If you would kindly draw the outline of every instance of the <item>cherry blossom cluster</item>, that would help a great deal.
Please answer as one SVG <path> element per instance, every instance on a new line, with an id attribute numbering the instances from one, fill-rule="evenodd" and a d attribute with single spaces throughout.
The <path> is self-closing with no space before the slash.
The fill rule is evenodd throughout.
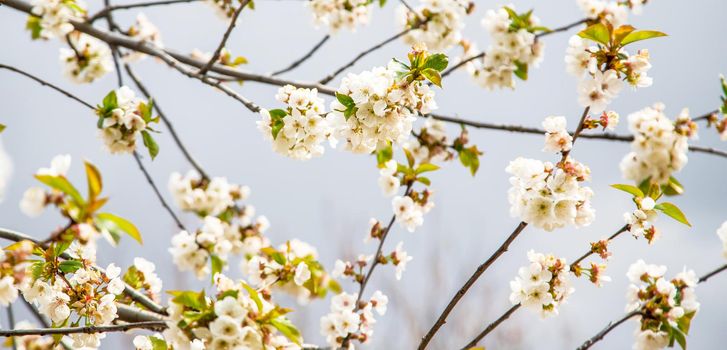
<path id="1" fill-rule="evenodd" d="M 234 205 L 236 200 L 246 200 L 250 191 L 249 187 L 229 183 L 225 177 L 215 177 L 211 179 L 202 178 L 199 174 L 194 171 L 190 171 L 184 177 L 179 173 L 172 173 L 168 183 L 168 187 L 178 207 L 182 210 L 192 212 L 201 217 L 208 216 L 218 216 Z"/>
<path id="2" fill-rule="evenodd" d="M 253 287 L 264 290 L 271 286 L 296 297 L 300 305 L 306 304 L 312 299 L 325 297 L 328 291 L 341 292 L 340 287 L 336 281 L 330 278 L 318 261 L 318 253 L 314 247 L 300 240 L 294 239 L 278 246 L 276 250 L 273 246 L 263 246 L 256 255 L 249 254 L 241 261 L 241 268 Z"/>
<path id="3" fill-rule="evenodd" d="M 371 16 L 371 7 L 372 1 L 368 0 L 312 0 L 306 3 L 311 9 L 313 13 L 314 22 L 316 26 L 322 25 L 327 27 L 331 33 L 337 33 L 342 27 L 354 32 L 358 26 L 368 24 Z"/>
<path id="4" fill-rule="evenodd" d="M 100 270 L 92 265 L 93 261 L 83 256 L 79 245 L 66 243 L 53 243 L 43 254 L 44 260 L 33 260 L 31 268 L 33 275 L 32 281 L 21 287 L 22 294 L 27 301 L 37 307 L 41 314 L 45 315 L 56 325 L 66 324 L 101 325 L 109 325 L 117 316 L 116 297 L 124 291 L 125 285 L 120 276 L 121 269 L 111 264 L 104 270 Z M 105 337 L 104 333 L 79 333 L 70 335 L 74 348 L 99 348 L 101 339 Z M 70 247 L 70 254 L 74 259 L 59 261 L 59 256 Z M 70 320 L 75 316 L 75 321 Z"/>
<path id="5" fill-rule="evenodd" d="M 646 264 L 643 260 L 639 260 L 630 266 L 627 275 L 631 283 L 628 287 L 626 312 L 638 311 L 640 324 L 635 333 L 636 340 L 633 349 L 642 350 L 662 349 L 676 342 L 686 349 L 686 336 L 689 331 L 691 321 L 698 311 L 700 306 L 696 299 L 695 288 L 699 280 L 692 270 L 685 270 L 679 273 L 671 280 L 667 280 L 664 276 L 667 270 L 665 266 Z"/>
<path id="6" fill-rule="evenodd" d="M 31 15 L 28 19 L 26 26 L 31 32 L 32 38 L 35 39 L 39 38 L 50 39 L 58 37 L 62 37 L 72 32 L 74 28 L 70 21 L 74 20 L 78 21 L 85 17 L 86 11 L 79 2 L 72 0 L 34 0 L 32 3 Z"/>
<path id="7" fill-rule="evenodd" d="M 234 281 L 219 273 L 215 279 L 217 292 L 213 298 L 207 297 L 204 292 L 182 291 L 170 291 L 172 298 L 168 308 L 169 316 L 169 326 L 163 333 L 164 340 L 151 336 L 147 338 L 148 342 L 140 339 L 134 341 L 143 349 L 157 349 L 148 345 L 158 343 L 165 348 L 199 350 L 250 349 L 300 349 L 303 341 L 299 331 L 285 315 L 290 311 L 274 303 L 269 294 L 255 290 L 243 281 Z"/>
<path id="8" fill-rule="evenodd" d="M 438 85 L 442 84 L 440 72 L 445 69 L 448 63 L 446 55 L 440 54 L 430 54 L 419 47 L 409 54 L 409 65 L 395 60 L 391 61 L 387 67 L 379 67 L 357 74 L 349 74 L 344 77 L 336 94 L 337 99 L 331 103 L 331 124 L 334 129 L 335 138 L 342 141 L 344 149 L 357 153 L 369 153 L 387 146 L 391 143 L 402 144 L 409 138 L 417 114 L 426 114 L 437 108 L 433 92 L 425 81 L 429 80 Z"/>
<path id="9" fill-rule="evenodd" d="M 724 222 L 717 231 L 717 234 L 720 239 L 722 243 L 723 248 L 723 255 L 726 259 L 727 257 L 727 222 Z"/>
<path id="10" fill-rule="evenodd" d="M 643 6 L 648 0 L 606 1 L 608 0 L 576 0 L 577 3 L 583 12 L 585 16 L 591 19 L 603 19 L 613 23 L 616 27 L 626 23 L 628 19 L 628 11 L 630 10 L 635 14 L 641 14 Z"/>
<path id="11" fill-rule="evenodd" d="M 571 225 L 578 227 L 588 226 L 594 219 L 595 211 L 592 207 L 590 202 L 593 192 L 590 188 L 579 184 L 590 179 L 590 168 L 574 160 L 569 158 L 555 166 L 551 163 L 533 159 L 518 157 L 507 166 L 506 171 L 511 175 L 510 180 L 511 186 L 508 195 L 511 206 L 510 213 L 515 217 L 520 217 L 522 221 L 548 231 Z"/>
<path id="12" fill-rule="evenodd" d="M 297 88 L 291 85 L 286 85 L 278 90 L 276 98 L 279 101 L 288 105 L 285 109 L 275 109 L 271 110 L 261 109 L 262 120 L 257 122 L 258 128 L 263 134 L 266 139 L 270 140 L 274 151 L 295 159 L 305 160 L 322 155 L 324 151 L 323 143 L 327 140 L 332 140 L 332 129 L 329 125 L 329 121 L 324 116 L 324 100 L 318 96 L 317 89 L 311 89 Z"/>
<path id="13" fill-rule="evenodd" d="M 234 69 L 238 68 L 241 64 L 247 64 L 248 62 L 247 58 L 243 56 L 235 56 L 226 48 L 222 48 L 216 62 L 214 63 L 221 65 Z M 193 49 L 190 55 L 192 58 L 206 62 L 209 62 L 213 56 L 213 52 L 204 52 L 197 49 Z"/>
<path id="14" fill-rule="evenodd" d="M 108 73 L 114 71 L 114 65 L 112 59 L 112 52 L 108 45 L 101 41 L 89 35 L 78 32 L 73 32 L 68 35 L 68 44 L 71 48 L 61 48 L 59 59 L 63 66 L 64 74 L 71 80 L 77 83 L 90 83 L 102 77 Z"/>
<path id="15" fill-rule="evenodd" d="M 628 116 L 629 128 L 634 135 L 634 140 L 631 145 L 632 151 L 626 155 L 620 163 L 620 167 L 624 178 L 634 181 L 638 183 L 648 179 L 651 183 L 662 184 L 668 183 L 673 174 L 683 168 L 687 164 L 688 138 L 696 136 L 696 124 L 690 120 L 688 110 L 684 109 L 674 122 L 664 115 L 664 105 L 659 103 L 651 107 L 647 107 Z"/>
<path id="16" fill-rule="evenodd" d="M 399 7 L 398 15 L 401 26 L 410 30 L 403 38 L 406 44 L 411 46 L 422 45 L 433 51 L 442 52 L 458 44 L 462 39 L 462 30 L 465 26 L 464 19 L 474 10 L 474 3 L 467 0 L 423 0 L 421 5 L 412 12 L 403 5 Z"/>
<path id="17" fill-rule="evenodd" d="M 494 41 L 484 53 L 484 58 L 473 60 L 467 63 L 466 69 L 481 86 L 489 90 L 496 88 L 515 88 L 514 76 L 526 81 L 529 67 L 538 65 L 543 58 L 544 44 L 536 39 L 536 32 L 546 30 L 546 28 L 539 26 L 539 19 L 530 11 L 523 14 L 516 13 L 513 7 L 505 7 L 495 10 L 488 10 L 482 23 Z M 474 44 L 467 43 L 464 45 L 465 51 L 464 58 L 476 56 L 479 52 Z"/>
<path id="18" fill-rule="evenodd" d="M 653 79 L 646 74 L 651 67 L 649 60 L 649 51 L 645 49 L 639 50 L 637 54 L 632 55 L 623 47 L 635 42 L 666 35 L 662 32 L 643 30 L 637 30 L 633 27 L 628 25 L 617 26 L 610 22 L 604 20 L 590 26 L 569 40 L 569 46 L 566 52 L 565 60 L 568 72 L 581 79 L 578 86 L 579 100 L 582 106 L 589 107 L 592 113 L 600 114 L 619 93 L 623 87 L 623 80 L 634 87 L 642 88 L 652 85 Z M 590 45 L 589 40 L 599 45 Z"/>
<path id="19" fill-rule="evenodd" d="M 144 41 L 158 48 L 162 48 L 164 47 L 159 29 L 147 18 L 145 14 L 139 13 L 136 18 L 135 23 L 129 27 L 125 34 L 130 37 L 142 41 Z M 140 60 L 146 57 L 148 55 L 136 51 L 132 51 L 124 56 L 124 60 L 127 62 L 132 62 Z"/>
<path id="20" fill-rule="evenodd" d="M 233 15 L 237 9 L 236 5 L 237 3 L 238 7 L 241 1 L 228 0 L 209 0 L 208 3 L 215 9 L 215 13 L 217 14 L 219 18 L 223 19 L 227 19 L 233 16 Z M 255 7 L 251 5 L 250 8 Z M 250 3 L 254 3 L 251 0 Z"/>
<path id="21" fill-rule="evenodd" d="M 546 255 L 530 250 L 527 255 L 530 265 L 519 268 L 518 275 L 510 284 L 511 289 L 510 300 L 513 305 L 520 304 L 537 312 L 544 318 L 558 315 L 558 307 L 565 302 L 568 297 L 574 291 L 568 279 L 569 267 L 564 259 L 556 257 L 550 254 Z"/>
<path id="22" fill-rule="evenodd" d="M 450 151 L 451 143 L 448 139 L 446 124 L 429 116 L 414 137 L 403 144 L 403 148 L 409 150 L 414 157 L 417 163 L 436 163 L 448 161 L 454 158 L 454 154 Z"/>
<path id="23" fill-rule="evenodd" d="M 424 214 L 428 213 L 434 206 L 434 202 L 430 198 L 431 194 L 426 188 L 420 192 L 412 191 L 402 196 L 395 196 L 392 200 L 392 207 L 397 220 L 401 226 L 405 228 L 410 232 L 414 232 L 418 226 L 423 225 L 423 220 Z"/>
<path id="24" fill-rule="evenodd" d="M 547 118 L 541 123 L 546 132 L 545 146 L 543 151 L 550 152 L 565 152 L 570 151 L 572 144 L 572 137 L 568 132 L 566 128 L 567 126 L 567 121 L 565 117 L 561 116 L 552 116 Z"/>
<path id="25" fill-rule="evenodd" d="M 158 146 L 151 135 L 154 130 L 151 125 L 158 122 L 160 117 L 153 117 L 153 101 L 145 102 L 136 96 L 133 90 L 123 85 L 118 89 L 110 92 L 103 100 L 102 104 L 97 107 L 98 120 L 97 125 L 100 130 L 100 136 L 104 142 L 106 149 L 113 154 L 123 153 L 127 154 L 136 151 L 137 139 L 141 135 L 145 147 L 147 148 L 152 158 L 158 154 Z"/>
<path id="26" fill-rule="evenodd" d="M 388 298 L 380 290 L 376 290 L 368 301 L 362 300 L 358 300 L 357 294 L 340 293 L 331 299 L 330 313 L 322 317 L 320 321 L 321 334 L 326 337 L 327 344 L 335 348 L 339 348 L 343 345 L 344 341 L 356 340 L 362 343 L 366 344 L 373 334 L 373 326 L 376 322 L 374 315 L 374 310 L 378 315 L 383 316 L 387 310 Z M 349 343 L 348 348 L 353 348 Z"/>

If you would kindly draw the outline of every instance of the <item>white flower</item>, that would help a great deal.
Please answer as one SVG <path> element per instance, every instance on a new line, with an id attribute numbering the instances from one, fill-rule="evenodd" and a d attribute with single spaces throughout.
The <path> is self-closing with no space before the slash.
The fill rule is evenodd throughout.
<path id="1" fill-rule="evenodd" d="M 558 305 L 565 302 L 566 298 L 574 292 L 568 279 L 569 267 L 565 260 L 554 256 L 536 253 L 532 250 L 528 252 L 529 265 L 521 267 L 518 271 L 518 275 L 510 284 L 511 291 L 510 300 L 514 305 L 519 303 L 539 313 L 542 318 L 558 315 Z"/>
<path id="2" fill-rule="evenodd" d="M 6 276 L 0 279 L 0 305 L 4 306 L 8 306 L 10 304 L 15 301 L 18 295 L 18 290 L 15 285 L 13 276 Z"/>
<path id="3" fill-rule="evenodd" d="M 401 184 L 399 178 L 394 176 L 388 175 L 383 175 L 379 177 L 378 183 L 383 195 L 388 197 L 392 196 L 396 194 Z"/>
<path id="4" fill-rule="evenodd" d="M 660 331 L 656 332 L 648 329 L 642 331 L 638 328 L 635 333 L 636 337 L 636 341 L 633 347 L 634 350 L 655 350 L 664 349 L 669 343 L 669 337 L 667 333 Z"/>
<path id="5" fill-rule="evenodd" d="M 301 262 L 296 266 L 294 280 L 295 284 L 299 286 L 301 286 L 307 281 L 311 278 L 311 273 L 309 269 L 307 264 L 303 262 Z"/>
<path id="6" fill-rule="evenodd" d="M 388 301 L 388 297 L 381 292 L 380 290 L 376 290 L 372 295 L 370 301 L 377 313 L 382 316 L 386 313 Z"/>
<path id="7" fill-rule="evenodd" d="M 727 221 L 720 226 L 720 228 L 716 231 L 718 236 L 722 242 L 723 246 L 723 255 L 726 259 L 727 257 Z"/>
<path id="8" fill-rule="evenodd" d="M 148 336 L 137 336 L 133 338 L 133 343 L 134 345 L 136 350 L 153 350 L 153 346 L 151 341 Z"/>
<path id="9" fill-rule="evenodd" d="M 38 175 L 61 176 L 65 176 L 70 167 L 72 159 L 70 155 L 66 154 L 60 154 L 62 155 L 56 155 L 51 161 L 50 168 L 41 168 L 35 173 Z"/>
<path id="10" fill-rule="evenodd" d="M 619 114 L 613 111 L 607 111 L 605 120 L 606 124 L 606 129 L 611 130 L 611 131 L 615 130 L 619 122 L 619 118 L 620 118 Z"/>
<path id="11" fill-rule="evenodd" d="M 542 123 L 543 128 L 546 130 L 546 138 L 544 151 L 553 152 L 564 152 L 570 150 L 572 146 L 572 138 L 566 128 L 567 123 L 565 117 L 561 116 L 554 117 L 547 117 Z"/>
<path id="12" fill-rule="evenodd" d="M 331 276 L 334 278 L 338 278 L 344 275 L 344 273 L 348 265 L 348 264 L 343 261 L 339 259 L 335 262 L 334 268 L 331 272 Z"/>
<path id="13" fill-rule="evenodd" d="M 213 337 L 218 337 L 225 340 L 233 341 L 237 338 L 241 331 L 240 323 L 234 319 L 228 316 L 220 316 L 209 324 L 209 328 L 212 333 Z"/>
<path id="14" fill-rule="evenodd" d="M 43 213 L 46 203 L 46 194 L 43 188 L 35 187 L 31 187 L 24 192 L 23 197 L 20 202 L 19 206 L 22 212 L 26 215 L 30 217 L 36 217 Z"/>
<path id="15" fill-rule="evenodd" d="M 77 83 L 90 83 L 110 72 L 114 70 L 111 51 L 107 44 L 89 35 L 78 32 L 69 33 L 70 43 L 75 49 L 67 48 L 61 48 L 59 58 L 64 67 L 64 74 L 73 81 Z"/>
<path id="16" fill-rule="evenodd" d="M 109 283 L 107 287 L 107 291 L 112 294 L 117 295 L 121 294 L 124 290 L 125 289 L 125 285 L 123 281 L 119 278 L 113 278 Z"/>
<path id="17" fill-rule="evenodd" d="M 396 247 L 394 252 L 391 254 L 394 260 L 395 270 L 395 276 L 397 280 L 400 280 L 404 271 L 405 271 L 407 263 L 413 259 L 413 257 L 409 256 L 407 252 L 403 250 L 403 242 L 399 242 Z"/>
<path id="18" fill-rule="evenodd" d="M 357 294 L 350 294 L 343 292 L 331 298 L 331 309 L 335 311 L 350 311 L 354 310 L 357 297 Z"/>
<path id="19" fill-rule="evenodd" d="M 653 210 L 655 205 L 655 201 L 650 197 L 646 197 L 641 200 L 640 206 L 642 210 Z"/>
<path id="20" fill-rule="evenodd" d="M 160 49 L 164 47 L 159 30 L 143 13 L 139 13 L 136 18 L 136 22 L 127 30 L 127 35 L 135 39 L 146 42 Z M 137 51 L 132 51 L 123 57 L 124 61 L 128 62 L 132 62 L 140 60 L 146 57 L 146 55 Z"/>
<path id="21" fill-rule="evenodd" d="M 4 200 L 5 192 L 13 172 L 13 164 L 12 160 L 8 154 L 6 153 L 2 143 L 2 139 L 0 137 L 0 203 Z"/>
<path id="22" fill-rule="evenodd" d="M 41 307 L 45 306 L 44 307 L 43 313 L 49 316 L 51 320 L 55 323 L 60 323 L 66 320 L 70 315 L 71 310 L 67 304 L 70 300 L 70 297 L 66 294 L 62 292 L 54 292 L 46 305 L 41 305 Z"/>
<path id="23" fill-rule="evenodd" d="M 229 296 L 223 299 L 216 302 L 214 306 L 215 314 L 219 316 L 226 316 L 236 320 L 242 320 L 246 316 L 247 312 L 241 303 L 233 297 Z"/>
<path id="24" fill-rule="evenodd" d="M 372 1 L 364 0 L 312 0 L 306 5 L 311 8 L 314 18 L 314 22 L 316 26 L 322 25 L 327 27 L 331 33 L 336 33 L 339 29 L 344 28 L 355 31 L 358 26 L 368 24 L 370 18 Z"/>
<path id="25" fill-rule="evenodd" d="M 400 6 L 397 11 L 399 22 L 403 28 L 412 28 L 403 38 L 406 44 L 410 46 L 423 45 L 433 51 L 444 51 L 459 43 L 462 39 L 462 29 L 466 26 L 464 22 L 469 2 L 465 0 L 426 0 L 412 12 L 408 10 L 405 6 Z M 411 23 L 418 23 L 422 17 L 428 19 L 426 25 L 414 28 Z"/>
<path id="26" fill-rule="evenodd" d="M 40 37 L 44 39 L 49 39 L 57 37 L 62 37 L 72 32 L 74 27 L 70 22 L 72 20 L 81 21 L 83 14 L 81 11 L 86 11 L 76 1 L 47 0 L 32 0 L 32 7 L 31 11 L 32 15 L 40 17 L 36 23 L 40 28 Z"/>

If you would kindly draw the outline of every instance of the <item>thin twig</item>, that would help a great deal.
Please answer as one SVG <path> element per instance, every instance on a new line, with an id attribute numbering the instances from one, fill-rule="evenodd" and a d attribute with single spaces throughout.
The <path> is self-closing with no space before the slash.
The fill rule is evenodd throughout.
<path id="1" fill-rule="evenodd" d="M 154 101 L 154 107 L 160 117 L 160 118 L 167 128 L 174 141 L 184 156 L 190 164 L 200 175 L 204 179 L 209 179 L 209 176 L 193 157 L 183 143 L 171 121 L 162 111 L 158 102 L 158 100 L 153 98 L 149 91 L 132 69 L 130 65 L 125 63 L 124 67 L 128 75 L 135 84 L 138 89 L 144 94 L 146 98 Z"/>
<path id="2" fill-rule="evenodd" d="M 303 56 L 289 65 L 285 68 L 272 73 L 271 76 L 276 76 L 293 70 L 299 66 L 308 59 L 330 39 L 330 34 L 327 34 L 308 52 Z"/>
<path id="3" fill-rule="evenodd" d="M 237 10 L 236 9 L 231 18 L 230 23 L 221 40 L 218 46 L 214 52 L 212 56 L 206 65 L 199 70 L 198 75 L 205 75 L 209 70 L 217 61 L 219 58 L 221 53 L 225 46 L 227 41 L 236 25 L 237 20 L 239 16 L 242 11 L 248 4 L 251 0 L 242 0 Z"/>
<path id="4" fill-rule="evenodd" d="M 26 329 L 0 330 L 0 336 L 18 336 L 37 335 L 42 336 L 46 335 L 61 334 L 94 333 L 122 332 L 134 329 L 162 330 L 167 328 L 167 321 L 147 321 L 143 322 L 128 323 L 118 325 L 98 326 L 70 327 L 58 328 Z"/>
<path id="5" fill-rule="evenodd" d="M 593 345 L 605 337 L 608 333 L 621 324 L 633 317 L 640 315 L 640 310 L 635 310 L 625 315 L 620 319 L 614 322 L 610 322 L 607 326 L 591 338 L 578 347 L 577 350 L 584 350 L 588 349 Z"/>
<path id="6" fill-rule="evenodd" d="M 547 31 L 536 34 L 535 37 L 536 39 L 556 33 L 567 31 L 573 28 L 582 24 L 584 24 L 590 21 L 592 19 L 586 18 L 579 20 L 570 24 L 563 26 Z"/>
<path id="7" fill-rule="evenodd" d="M 133 156 L 144 175 L 147 181 L 152 188 L 158 199 L 164 208 L 174 220 L 178 228 L 181 230 L 188 231 L 168 204 L 161 194 L 157 186 L 145 167 L 142 162 L 140 156 L 137 151 L 133 151 Z"/>
<path id="8" fill-rule="evenodd" d="M 491 332 L 498 326 L 507 319 L 522 306 L 519 302 L 518 304 L 514 305 L 501 315 L 497 320 L 490 324 L 479 334 L 469 343 L 462 349 L 469 349 L 476 346 L 477 343 Z"/>
<path id="9" fill-rule="evenodd" d="M 112 55 L 113 60 L 116 72 L 118 85 L 119 87 L 123 86 L 123 79 L 121 69 L 119 62 L 119 58 L 120 54 L 117 45 L 111 45 Z M 112 32 L 118 28 L 113 18 L 112 12 L 107 12 L 105 16 L 108 26 L 108 30 Z M 104 0 L 104 4 L 107 8 L 111 6 L 110 0 Z"/>
<path id="10" fill-rule="evenodd" d="M 416 29 L 426 22 L 422 22 L 416 27 L 410 27 L 398 33 L 393 36 L 386 39 L 380 43 L 375 45 L 368 49 L 367 49 L 360 53 L 350 61 L 339 68 L 332 73 L 327 76 L 319 81 L 319 84 L 326 84 L 332 80 L 341 73 L 347 69 L 355 65 L 360 59 L 373 52 L 379 49 L 389 43 L 394 41 L 410 32 L 412 30 Z"/>
<path id="11" fill-rule="evenodd" d="M 440 328 L 446 323 L 446 319 L 457 304 L 483 273 L 503 254 L 507 251 L 510 245 L 527 226 L 528 224 L 521 221 L 513 231 L 494 253 L 483 263 L 477 268 L 473 274 L 456 293 L 440 315 L 435 323 L 422 339 L 418 347 L 419 350 L 425 349 L 428 344 Z"/>
<path id="12" fill-rule="evenodd" d="M 39 83 L 44 86 L 47 86 L 80 103 L 93 110 L 97 109 L 92 105 L 86 102 L 69 92 L 57 86 L 46 81 L 31 74 L 14 67 L 3 64 L 0 64 L 0 69 L 6 69 L 17 73 L 27 77 Z"/>
<path id="13" fill-rule="evenodd" d="M 154 1 L 121 5 L 108 6 L 104 8 L 95 14 L 90 17 L 87 21 L 88 23 L 92 23 L 97 20 L 106 16 L 107 14 L 117 10 L 134 9 L 132 8 L 148 7 L 184 3 L 196 2 L 197 1 L 203 1 L 201 0 L 165 0 L 161 1 Z"/>
<path id="14" fill-rule="evenodd" d="M 8 319 L 8 324 L 10 329 L 13 330 L 15 329 L 15 319 L 14 314 L 12 308 L 13 304 L 10 304 L 6 307 Z M 13 350 L 17 350 L 17 346 L 16 339 L 12 338 L 11 342 L 12 348 Z"/>
<path id="15" fill-rule="evenodd" d="M 705 282 L 712 277 L 726 270 L 727 270 L 727 264 L 724 265 L 706 274 L 699 278 L 698 283 L 702 283 Z"/>

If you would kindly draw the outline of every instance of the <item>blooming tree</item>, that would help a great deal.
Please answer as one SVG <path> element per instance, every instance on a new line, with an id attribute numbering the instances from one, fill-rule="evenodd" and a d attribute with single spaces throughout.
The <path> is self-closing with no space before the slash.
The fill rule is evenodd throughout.
<path id="1" fill-rule="evenodd" d="M 727 82 L 721 77 L 721 100 L 714 111 L 693 118 L 686 108 L 672 120 L 661 102 L 627 115 L 629 135 L 612 134 L 622 117 L 608 106 L 629 87 L 640 90 L 652 85 L 649 44 L 666 33 L 628 25 L 630 12 L 639 14 L 647 1 L 577 0 L 584 17 L 559 27 L 537 17 L 534 10 L 521 11 L 510 5 L 487 9 L 481 23 L 491 40 L 483 52 L 465 34 L 465 19 L 475 14 L 474 0 L 423 0 L 414 6 L 369 0 L 306 0 L 313 25 L 330 33 L 301 59 L 273 74 L 259 74 L 240 69 L 248 61 L 225 48 L 242 12 L 255 12 L 254 1 L 206 0 L 228 25 L 215 51 L 181 54 L 164 46 L 158 28 L 142 12 L 125 28 L 112 17 L 117 10 L 187 3 L 195 0 L 171 0 L 104 6 L 93 13 L 79 0 L 4 0 L 3 8 L 25 14 L 31 40 L 59 41 L 62 74 L 75 83 L 91 84 L 115 73 L 119 85 L 93 104 L 27 71 L 0 63 L 0 67 L 39 82 L 88 108 L 109 157 L 133 157 L 176 229 L 165 250 L 180 273 L 191 273 L 209 286 L 200 290 L 169 290 L 171 276 L 160 276 L 153 262 L 137 256 L 131 266 L 99 265 L 97 255 L 130 238 L 142 245 L 144 234 L 128 219 L 105 210 L 102 170 L 85 160 L 86 194 L 70 174 L 72 155 L 60 154 L 33 175 L 39 184 L 26 190 L 18 206 L 28 217 L 37 217 L 47 209 L 61 214 L 61 225 L 40 238 L 0 227 L 0 238 L 8 241 L 0 255 L 0 305 L 8 309 L 10 320 L 0 331 L 14 349 L 100 349 L 108 332 L 130 331 L 136 336 L 124 348 L 151 350 L 356 348 L 369 343 L 378 331 L 375 323 L 386 316 L 391 291 L 366 289 L 375 272 L 387 269 L 399 281 L 408 266 L 426 260 L 407 253 L 401 231 L 416 233 L 435 206 L 437 184 L 429 176 L 459 164 L 476 177 L 485 152 L 468 137 L 475 128 L 537 134 L 543 136 L 542 159 L 516 157 L 504 170 L 509 176 L 508 201 L 511 215 L 519 222 L 495 252 L 485 259 L 446 304 L 434 299 L 439 312 L 417 347 L 425 350 L 473 285 L 526 230 L 551 232 L 570 227 L 585 231 L 597 218 L 593 204 L 598 200 L 588 182 L 599 174 L 571 156 L 579 139 L 597 139 L 630 143 L 631 150 L 618 165 L 625 181 L 611 186 L 627 194 L 635 206 L 623 209 L 623 222 L 609 237 L 591 243 L 575 260 L 530 250 L 509 284 L 509 309 L 472 338 L 461 340 L 465 349 L 473 349 L 521 307 L 534 311 L 530 317 L 553 319 L 575 294 L 575 280 L 582 278 L 598 288 L 608 288 L 612 241 L 627 232 L 654 245 L 663 231 L 656 226 L 659 216 L 692 226 L 683 210 L 676 203 L 688 192 L 676 177 L 686 168 L 689 151 L 727 159 L 727 152 L 693 145 L 700 121 L 727 140 Z M 310 161 L 337 147 L 349 156 L 370 155 L 379 174 L 378 186 L 392 208 L 389 218 L 370 218 L 365 237 L 355 259 L 320 254 L 315 243 L 299 239 L 281 240 L 270 233 L 271 223 L 249 203 L 251 188 L 211 175 L 198 164 L 175 131 L 172 122 L 132 68 L 132 64 L 149 56 L 180 73 L 215 89 L 237 101 L 255 117 L 257 128 L 274 152 L 297 161 Z M 563 54 L 567 72 L 578 78 L 577 101 L 584 109 L 580 116 L 542 116 L 542 128 L 494 124 L 438 114 L 437 94 L 446 87 L 446 77 L 460 69 L 487 90 L 516 88 L 517 79 L 525 83 L 545 56 L 545 38 L 572 30 Z M 582 344 L 585 350 L 630 318 L 638 319 L 633 349 L 686 348 L 692 319 L 699 313 L 696 287 L 727 268 L 715 252 L 716 269 L 701 276 L 687 268 L 668 280 L 665 267 L 638 261 L 629 267 L 626 315 Z M 277 78 L 308 60 L 333 35 L 346 36 L 366 25 L 379 7 L 396 6 L 399 33 L 364 51 L 316 83 Z M 170 174 L 167 188 L 174 202 L 168 204 L 141 157 L 146 153 L 153 160 L 175 150 L 160 147 L 154 135 L 168 131 L 192 169 Z M 313 344 L 288 315 L 322 301 L 330 306 L 319 317 L 319 331 L 326 343 Z M 276 85 L 275 104 L 263 108 L 238 92 L 234 83 Z M 369 68 L 354 67 L 361 58 L 398 39 L 412 49 Z M 25 302 L 43 325 L 13 321 L 12 306 Z M 13 170 L 10 158 L 0 148 L 0 200 Z M 727 258 L 727 222 L 716 231 Z M 189 213 L 195 221 L 183 223 L 177 212 Z M 13 129 L 0 124 L 0 132 L 11 133 Z M 124 75 L 134 86 L 124 85 Z"/>

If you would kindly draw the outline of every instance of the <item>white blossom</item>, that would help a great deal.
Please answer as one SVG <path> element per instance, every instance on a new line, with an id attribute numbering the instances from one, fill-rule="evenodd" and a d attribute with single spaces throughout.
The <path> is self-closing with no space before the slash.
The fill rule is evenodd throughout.
<path id="1" fill-rule="evenodd" d="M 521 267 L 518 271 L 518 275 L 510 284 L 511 291 L 510 300 L 513 305 L 520 304 L 537 312 L 544 318 L 558 315 L 558 308 L 574 290 L 570 285 L 568 278 L 569 266 L 564 259 L 538 253 L 530 250 L 528 254 L 529 265 Z"/>
<path id="2" fill-rule="evenodd" d="M 552 152 L 562 152 L 569 151 L 572 146 L 572 138 L 566 129 L 567 123 L 566 118 L 562 116 L 556 116 L 552 117 L 548 117 L 541 123 L 546 132 L 545 146 L 543 151 Z"/>
<path id="3" fill-rule="evenodd" d="M 34 0 L 30 3 L 32 4 L 31 12 L 33 16 L 37 16 L 37 24 L 40 30 L 38 34 L 42 39 L 49 39 L 57 37 L 62 37 L 72 32 L 74 28 L 70 21 L 73 20 L 78 21 L 82 20 L 83 12 L 85 10 L 82 5 L 75 1 L 51 0 Z M 34 23 L 31 19 L 28 23 Z"/>
<path id="4" fill-rule="evenodd" d="M 36 217 L 40 215 L 44 210 L 46 203 L 46 193 L 44 189 L 37 187 L 31 187 L 25 191 L 21 200 L 19 206 L 22 212 L 26 215 L 30 217 Z"/>
<path id="5" fill-rule="evenodd" d="M 448 49 L 459 43 L 462 39 L 462 30 L 465 25 L 464 21 L 470 4 L 468 0 L 422 0 L 421 5 L 414 9 L 414 12 L 409 11 L 405 6 L 400 6 L 397 11 L 398 21 L 403 28 L 414 28 L 407 33 L 403 38 L 406 44 L 411 46 L 422 45 L 426 46 L 429 50 L 440 52 Z M 425 17 L 427 20 L 426 24 L 415 27 Z"/>
<path id="6" fill-rule="evenodd" d="M 371 13 L 371 1 L 365 0 L 312 0 L 306 5 L 311 8 L 316 26 L 326 26 L 331 33 L 335 33 L 343 27 L 354 32 L 358 26 L 368 24 Z"/>
<path id="7" fill-rule="evenodd" d="M 110 72 L 114 71 L 111 50 L 107 44 L 89 35 L 78 32 L 70 33 L 69 45 L 73 48 L 61 48 L 59 58 L 64 67 L 63 69 L 64 73 L 68 78 L 77 83 L 90 83 Z"/>

